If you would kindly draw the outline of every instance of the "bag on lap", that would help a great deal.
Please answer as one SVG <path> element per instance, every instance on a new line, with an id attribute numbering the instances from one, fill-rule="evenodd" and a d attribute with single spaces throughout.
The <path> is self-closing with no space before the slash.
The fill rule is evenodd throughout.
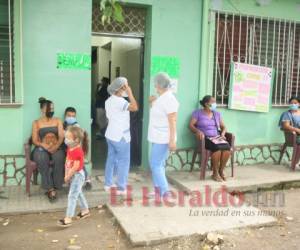
<path id="1" fill-rule="evenodd" d="M 229 150 L 230 148 L 230 146 L 227 140 L 223 138 L 220 134 L 220 129 L 216 120 L 215 114 L 213 111 L 213 115 L 216 127 L 219 135 L 218 135 L 214 137 L 207 137 L 207 139 L 211 141 L 214 144 L 221 150 Z"/>

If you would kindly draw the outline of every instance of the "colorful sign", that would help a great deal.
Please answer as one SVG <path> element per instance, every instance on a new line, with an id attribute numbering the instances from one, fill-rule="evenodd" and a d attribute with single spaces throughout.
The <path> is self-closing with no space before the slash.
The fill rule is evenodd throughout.
<path id="1" fill-rule="evenodd" d="M 271 68 L 248 64 L 242 63 L 235 63 L 234 61 L 231 65 L 230 85 L 229 108 L 234 109 L 247 111 L 260 112 L 268 112 L 270 107 L 272 90 L 273 74 L 274 70 Z"/>
<path id="2" fill-rule="evenodd" d="M 178 57 L 160 56 L 153 56 L 151 62 L 151 75 L 152 77 L 156 75 L 157 73 L 162 72 L 166 72 L 172 79 L 172 89 L 174 93 L 177 93 L 178 84 L 178 80 L 180 72 L 180 62 Z"/>
<path id="3" fill-rule="evenodd" d="M 91 68 L 91 57 L 89 54 L 73 53 L 57 53 L 57 68 L 60 69 L 82 69 L 86 70 L 86 69 L 90 70 Z"/>

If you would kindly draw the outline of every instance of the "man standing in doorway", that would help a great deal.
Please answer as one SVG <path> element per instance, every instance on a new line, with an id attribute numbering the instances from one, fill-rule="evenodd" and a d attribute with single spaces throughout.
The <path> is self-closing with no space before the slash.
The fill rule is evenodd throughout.
<path id="1" fill-rule="evenodd" d="M 107 88 L 109 84 L 109 78 L 105 77 L 103 77 L 100 84 L 97 86 L 96 99 L 96 121 L 99 130 L 96 135 L 98 140 L 99 139 L 104 138 L 105 131 L 108 123 L 106 116 L 105 107 L 105 102 L 109 97 L 109 95 L 107 91 Z"/>

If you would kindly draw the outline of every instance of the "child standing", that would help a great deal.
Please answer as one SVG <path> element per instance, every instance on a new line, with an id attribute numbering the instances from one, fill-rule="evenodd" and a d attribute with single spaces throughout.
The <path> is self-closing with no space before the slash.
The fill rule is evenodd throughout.
<path id="1" fill-rule="evenodd" d="M 75 126 L 80 127 L 76 117 L 77 113 L 75 108 L 73 107 L 68 107 L 65 109 L 64 118 L 64 123 L 63 125 L 65 132 L 69 126 Z M 83 168 L 85 175 L 85 183 L 84 188 L 87 190 L 91 190 L 92 188 L 92 186 L 91 179 L 85 166 Z"/>
<path id="2" fill-rule="evenodd" d="M 65 167 L 65 183 L 70 182 L 70 187 L 68 197 L 68 205 L 65 218 L 58 221 L 58 225 L 64 227 L 71 226 L 72 222 L 72 218 L 75 214 L 77 200 L 79 200 L 81 211 L 77 216 L 80 220 L 89 216 L 90 214 L 87 202 L 83 194 L 82 189 L 85 181 L 85 177 L 83 169 L 84 165 L 84 155 L 87 154 L 88 148 L 87 134 L 80 127 L 70 126 L 67 130 L 65 136 L 65 143 L 67 146 L 67 155 Z"/>

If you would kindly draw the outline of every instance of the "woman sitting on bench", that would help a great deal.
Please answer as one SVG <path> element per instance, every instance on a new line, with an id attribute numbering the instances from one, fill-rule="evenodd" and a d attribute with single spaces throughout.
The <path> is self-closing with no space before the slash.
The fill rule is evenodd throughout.
<path id="1" fill-rule="evenodd" d="M 39 100 L 41 112 L 41 117 L 37 120 L 33 122 L 32 131 L 32 140 L 35 147 L 33 154 L 33 160 L 37 163 L 38 169 L 41 174 L 42 187 L 48 191 L 46 193 L 50 202 L 56 200 L 56 189 L 61 189 L 64 182 L 64 174 L 65 152 L 62 146 L 64 139 L 64 134 L 63 125 L 62 121 L 58 118 L 53 118 L 54 110 L 54 106 L 52 101 L 46 99 L 41 97 Z"/>

